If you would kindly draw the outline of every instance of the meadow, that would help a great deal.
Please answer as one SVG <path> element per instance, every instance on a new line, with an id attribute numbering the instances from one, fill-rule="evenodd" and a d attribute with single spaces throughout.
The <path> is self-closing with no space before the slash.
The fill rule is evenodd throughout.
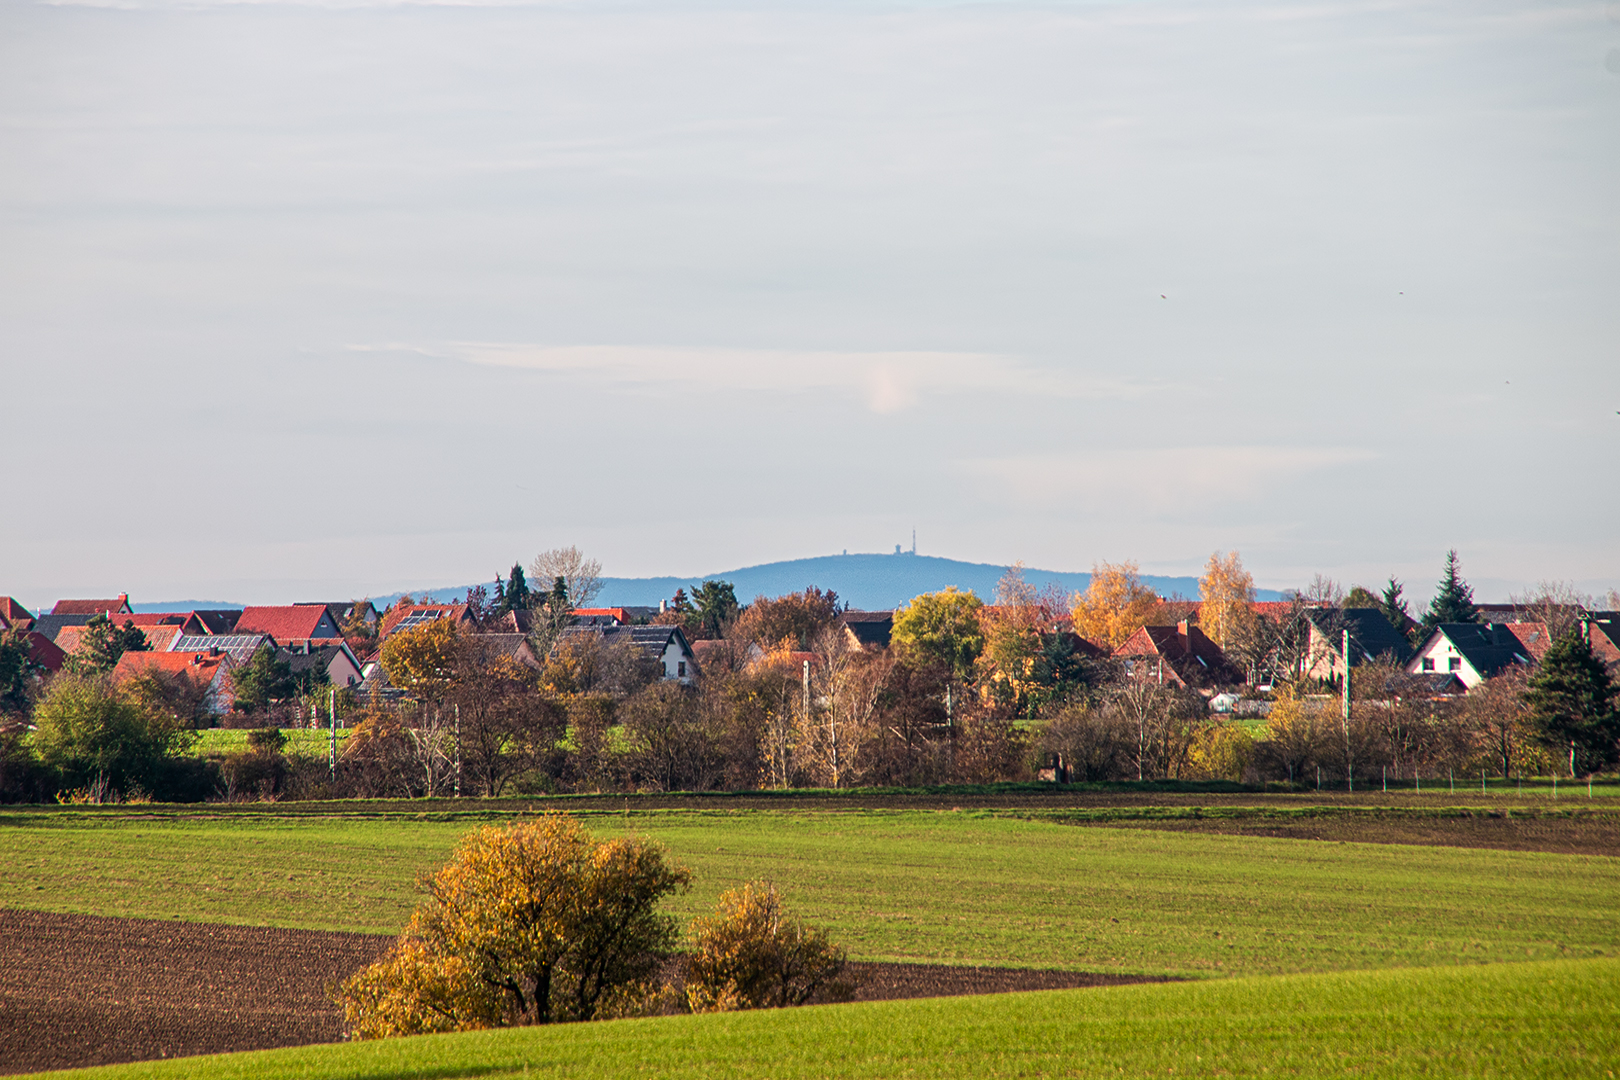
<path id="1" fill-rule="evenodd" d="M 597 834 L 639 833 L 658 840 L 695 874 L 695 887 L 672 906 L 683 918 L 707 910 L 723 889 L 757 877 L 776 882 L 795 911 L 831 930 L 856 959 L 1056 968 L 1197 978 L 1612 956 L 1620 956 L 1620 861 L 1605 856 L 1306 840 L 1080 826 L 992 810 L 579 810 Z M 419 896 L 416 880 L 439 864 L 478 816 L 323 817 L 269 808 L 251 814 L 19 811 L 0 815 L 0 905 L 80 913 L 381 933 L 397 932 Z"/>
<path id="2" fill-rule="evenodd" d="M 1602 1077 L 1620 1067 L 1620 960 L 1599 960 L 1360 972 L 905 1001 L 489 1031 L 140 1063 L 50 1075 L 113 1080 L 339 1080 L 566 1077 L 578 1080 L 651 1075 L 677 1080 L 738 1077 L 813 1078 L 1108 1076 Z"/>

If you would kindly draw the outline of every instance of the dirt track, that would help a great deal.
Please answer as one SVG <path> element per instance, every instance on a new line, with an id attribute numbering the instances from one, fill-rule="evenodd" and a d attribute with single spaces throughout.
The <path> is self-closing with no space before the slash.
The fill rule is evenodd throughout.
<path id="1" fill-rule="evenodd" d="M 377 958 L 394 939 L 369 935 L 112 918 L 0 909 L 0 1074 L 335 1041 L 341 1038 L 340 1015 L 324 988 Z M 863 963 L 851 965 L 862 979 L 858 999 L 873 1000 L 1105 985 L 1141 980 L 1118 976 L 1044 971 Z"/>

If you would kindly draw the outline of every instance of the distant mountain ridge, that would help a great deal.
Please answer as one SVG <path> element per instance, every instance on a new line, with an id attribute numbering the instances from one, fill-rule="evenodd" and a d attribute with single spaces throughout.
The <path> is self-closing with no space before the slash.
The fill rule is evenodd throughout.
<path id="1" fill-rule="evenodd" d="M 902 553 L 894 554 L 846 554 L 782 561 L 700 575 L 635 578 L 605 578 L 596 606 L 652 606 L 672 596 L 677 588 L 689 590 L 706 579 L 732 582 L 739 600 L 747 604 L 757 596 L 773 597 L 815 586 L 833 590 L 849 607 L 866 610 L 884 610 L 900 606 L 920 594 L 954 586 L 990 601 L 1007 565 L 975 563 L 939 557 Z M 1054 571 L 1025 567 L 1024 579 L 1039 590 L 1053 584 L 1067 592 L 1084 591 L 1090 584 L 1090 573 Z M 1198 597 L 1198 578 L 1143 574 L 1142 580 L 1164 596 Z M 465 597 L 469 585 L 409 592 L 420 601 L 447 602 Z M 1282 599 L 1279 591 L 1260 589 L 1255 592 L 1259 600 Z M 398 593 L 371 599 L 380 607 L 406 594 Z"/>

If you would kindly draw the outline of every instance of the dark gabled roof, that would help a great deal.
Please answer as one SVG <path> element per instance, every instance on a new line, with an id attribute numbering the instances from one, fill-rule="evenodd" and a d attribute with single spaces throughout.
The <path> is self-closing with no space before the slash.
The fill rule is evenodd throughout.
<path id="1" fill-rule="evenodd" d="M 694 655 L 680 627 L 671 625 L 618 625 L 614 626 L 571 626 L 563 630 L 563 636 L 586 634 L 600 636 L 607 643 L 629 641 L 652 657 L 661 657 L 672 640 L 677 640 L 687 655 Z"/>
<path id="2" fill-rule="evenodd" d="M 1444 636 L 1464 659 L 1482 676 L 1488 678 L 1514 664 L 1529 665 L 1533 659 L 1530 651 L 1506 625 L 1496 624 L 1455 623 L 1439 625 L 1434 632 Z M 1432 634 L 1425 647 L 1434 639 Z"/>
<path id="3" fill-rule="evenodd" d="M 1402 663 L 1411 656 L 1410 644 L 1395 628 L 1381 610 L 1369 608 L 1311 608 L 1303 612 L 1315 628 L 1329 639 L 1328 644 L 1337 653 L 1342 647 L 1341 631 L 1348 629 L 1351 635 L 1351 666 L 1391 654 Z"/>
<path id="4" fill-rule="evenodd" d="M 840 614 L 840 620 L 860 645 L 878 648 L 886 648 L 890 643 L 894 611 L 853 611 L 847 610 Z"/>
<path id="5" fill-rule="evenodd" d="M 35 620 L 33 629 L 54 643 L 61 629 L 70 626 L 86 626 L 94 616 L 90 614 L 43 614 Z"/>
<path id="6" fill-rule="evenodd" d="M 242 611 L 227 609 L 225 610 L 197 610 L 192 613 L 198 620 L 208 634 L 223 635 L 233 634 Z"/>

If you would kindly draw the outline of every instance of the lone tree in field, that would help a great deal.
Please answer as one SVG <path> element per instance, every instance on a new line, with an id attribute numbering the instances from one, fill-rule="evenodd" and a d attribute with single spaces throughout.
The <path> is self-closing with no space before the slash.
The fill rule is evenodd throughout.
<path id="1" fill-rule="evenodd" d="M 722 895 L 715 916 L 694 920 L 695 948 L 686 961 L 686 998 L 693 1013 L 796 1006 L 815 1001 L 827 1002 L 851 1000 L 854 992 L 854 982 L 844 977 L 846 955 L 824 932 L 783 916 L 778 894 L 772 885 L 754 882 Z"/>
<path id="2" fill-rule="evenodd" d="M 676 943 L 676 921 L 658 911 L 660 900 L 690 883 L 689 872 L 666 862 L 660 848 L 639 839 L 594 840 L 568 817 L 550 815 L 540 820 L 507 828 L 483 827 L 463 840 L 449 863 L 426 883 L 430 898 L 417 908 L 391 954 L 345 981 L 338 994 L 349 1030 L 359 1038 L 586 1020 L 628 1009 L 646 992 Z"/>
<path id="3" fill-rule="evenodd" d="M 1532 711 L 1532 720 L 1549 746 L 1568 752 L 1570 772 L 1599 770 L 1620 758 L 1620 716 L 1615 707 L 1615 689 L 1604 663 L 1596 656 L 1580 626 L 1572 627 L 1551 645 L 1527 683 L 1524 699 Z"/>

